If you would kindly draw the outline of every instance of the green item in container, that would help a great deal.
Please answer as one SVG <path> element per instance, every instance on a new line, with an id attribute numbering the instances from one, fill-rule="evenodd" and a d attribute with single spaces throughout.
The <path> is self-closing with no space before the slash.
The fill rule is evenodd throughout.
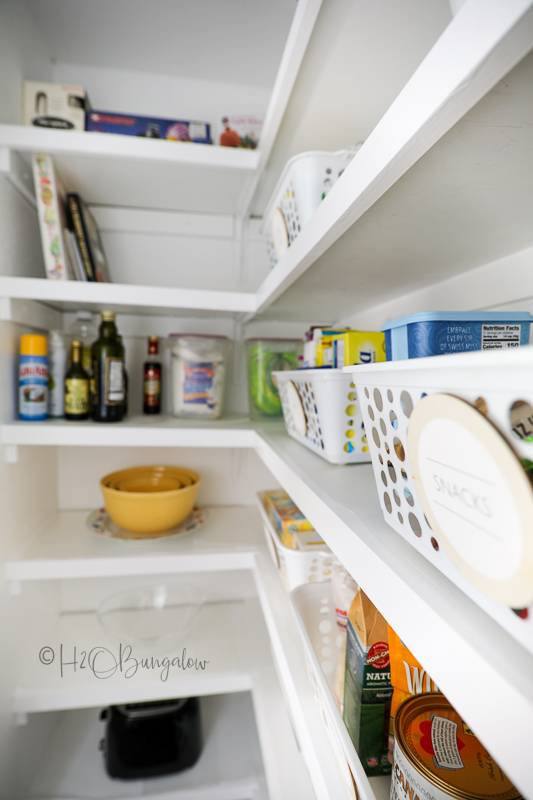
<path id="1" fill-rule="evenodd" d="M 298 351 L 301 345 L 300 340 L 260 339 L 252 339 L 246 341 L 247 347 L 248 379 L 249 388 L 250 414 L 252 418 L 275 417 L 282 417 L 282 409 L 277 386 L 272 371 L 293 370 L 298 368 Z"/>

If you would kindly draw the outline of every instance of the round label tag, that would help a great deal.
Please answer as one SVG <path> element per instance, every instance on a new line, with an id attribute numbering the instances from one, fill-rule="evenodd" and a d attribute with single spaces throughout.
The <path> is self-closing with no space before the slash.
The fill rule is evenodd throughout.
<path id="1" fill-rule="evenodd" d="M 456 566 L 479 590 L 493 599 L 517 608 L 529 605 L 533 600 L 533 489 L 518 457 L 506 440 L 488 419 L 467 402 L 451 395 L 435 394 L 422 398 L 411 414 L 408 432 L 409 460 L 418 495 L 433 531 Z"/>
<path id="2" fill-rule="evenodd" d="M 304 408 L 299 394 L 295 384 L 291 381 L 287 381 L 286 386 L 286 397 L 292 419 L 293 427 L 298 434 L 305 436 L 307 432 L 307 420 Z"/>

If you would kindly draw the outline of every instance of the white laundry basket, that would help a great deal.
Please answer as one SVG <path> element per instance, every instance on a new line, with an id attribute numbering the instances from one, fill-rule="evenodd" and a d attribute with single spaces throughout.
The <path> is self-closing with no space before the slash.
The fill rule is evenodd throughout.
<path id="1" fill-rule="evenodd" d="M 269 517 L 265 507 L 265 493 L 261 491 L 258 495 L 258 506 L 262 519 L 269 552 L 275 565 L 280 572 L 283 583 L 289 591 L 302 584 L 309 583 L 320 583 L 331 580 L 333 554 L 326 544 L 322 549 L 309 551 L 295 550 L 284 546 Z"/>
<path id="2" fill-rule="evenodd" d="M 306 370 L 282 371 L 272 373 L 277 379 L 286 428 L 289 435 L 331 463 L 341 464 L 365 462 L 370 461 L 370 454 L 362 416 L 355 386 L 351 377 L 338 369 L 308 369 Z"/>
<path id="3" fill-rule="evenodd" d="M 385 521 L 445 574 L 511 634 L 533 653 L 533 606 L 514 610 L 488 596 L 473 584 L 450 558 L 427 520 L 413 477 L 414 454 L 409 453 L 408 432 L 412 411 L 426 395 L 440 394 L 451 395 L 467 402 L 483 413 L 510 444 L 520 459 L 533 461 L 533 348 L 522 347 L 513 351 L 475 352 L 357 366 L 345 367 L 343 371 L 355 381 L 368 437 L 379 500 Z M 525 421 L 516 426 L 516 408 Z M 531 422 L 528 428 L 527 403 L 531 406 Z M 530 530 L 533 537 L 533 517 Z"/>
<path id="4" fill-rule="evenodd" d="M 295 156 L 288 161 L 276 186 L 264 217 L 263 232 L 266 236 L 270 267 L 273 268 L 284 252 L 293 242 L 352 159 L 361 146 L 359 144 L 351 148 L 334 152 L 325 152 L 315 151 L 303 153 Z"/>

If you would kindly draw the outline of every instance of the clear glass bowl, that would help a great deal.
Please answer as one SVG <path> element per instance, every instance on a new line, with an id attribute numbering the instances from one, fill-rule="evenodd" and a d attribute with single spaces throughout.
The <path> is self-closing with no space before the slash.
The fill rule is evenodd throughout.
<path id="1" fill-rule="evenodd" d="M 196 586 L 184 583 L 161 583 L 150 584 L 113 593 L 102 601 L 97 610 L 97 618 L 105 630 L 119 640 L 141 645 L 170 645 L 178 642 L 194 625 L 206 602 L 206 598 Z"/>

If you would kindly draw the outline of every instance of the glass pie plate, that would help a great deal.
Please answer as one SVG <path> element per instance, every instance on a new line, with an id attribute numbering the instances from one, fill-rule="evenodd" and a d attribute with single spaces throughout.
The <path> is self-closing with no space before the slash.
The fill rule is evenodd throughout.
<path id="1" fill-rule="evenodd" d="M 106 631 L 119 641 L 144 646 L 171 646 L 178 643 L 196 622 L 206 602 L 205 596 L 196 586 L 182 582 L 167 582 L 161 581 L 119 591 L 110 595 L 102 601 L 97 609 L 97 619 Z"/>

